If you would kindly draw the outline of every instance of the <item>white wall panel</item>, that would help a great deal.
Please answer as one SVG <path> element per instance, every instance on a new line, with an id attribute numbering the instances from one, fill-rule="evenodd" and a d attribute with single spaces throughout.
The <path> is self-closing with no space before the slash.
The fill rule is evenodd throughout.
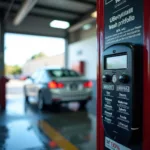
<path id="1" fill-rule="evenodd" d="M 74 43 L 69 45 L 69 56 L 68 58 L 69 68 L 71 68 L 73 62 L 80 61 L 80 60 L 85 61 L 86 65 L 85 74 L 86 77 L 93 80 L 96 80 L 96 76 L 97 62 L 97 41 L 96 36 L 92 36 L 94 37 L 91 37 L 87 39 L 77 42 Z"/>

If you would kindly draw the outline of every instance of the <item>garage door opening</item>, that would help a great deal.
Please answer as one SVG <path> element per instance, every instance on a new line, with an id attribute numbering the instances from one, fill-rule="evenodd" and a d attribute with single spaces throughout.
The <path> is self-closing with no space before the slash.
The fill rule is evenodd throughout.
<path id="1" fill-rule="evenodd" d="M 15 106 L 18 105 L 17 101 L 19 101 L 24 98 L 23 88 L 25 79 L 30 76 L 37 70 L 40 68 L 47 67 L 55 66 L 60 67 L 64 67 L 65 40 L 62 38 L 58 38 L 39 36 L 28 35 L 20 34 L 6 33 L 5 36 L 5 74 L 8 79 L 10 79 L 6 87 L 7 94 L 6 95 L 7 103 L 11 103 L 13 107 L 8 107 L 13 111 L 18 111 L 18 113 L 21 113 L 24 109 L 21 108 L 25 105 L 20 104 L 19 106 Z"/>

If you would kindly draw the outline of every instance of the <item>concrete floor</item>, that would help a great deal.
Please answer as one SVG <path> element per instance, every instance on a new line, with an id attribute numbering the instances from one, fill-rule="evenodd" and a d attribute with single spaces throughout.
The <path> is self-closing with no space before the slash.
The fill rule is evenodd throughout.
<path id="1" fill-rule="evenodd" d="M 42 112 L 37 109 L 36 104 L 25 104 L 23 96 L 22 87 L 23 83 L 17 81 L 13 81 L 8 83 L 7 88 L 7 107 L 6 111 L 0 114 L 0 150 L 43 150 L 47 149 L 54 150 L 96 150 L 96 126 L 95 105 L 95 101 L 90 102 L 87 107 L 87 110 L 79 111 L 74 111 L 70 110 L 66 107 L 62 107 L 59 112 L 53 112 L 49 110 Z"/>

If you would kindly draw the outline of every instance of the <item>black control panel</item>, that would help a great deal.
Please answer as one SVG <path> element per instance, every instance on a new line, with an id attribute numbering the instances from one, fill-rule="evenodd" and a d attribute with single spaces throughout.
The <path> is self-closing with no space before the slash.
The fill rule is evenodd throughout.
<path id="1" fill-rule="evenodd" d="M 103 62 L 102 81 L 103 79 L 102 86 L 102 115 L 105 132 L 105 135 L 115 141 L 124 145 L 128 147 L 133 144 L 141 141 L 140 137 L 142 124 L 142 99 L 143 95 L 142 74 L 143 60 L 142 51 L 140 46 L 134 46 L 130 44 L 118 44 L 110 47 L 106 49 L 103 53 Z"/>

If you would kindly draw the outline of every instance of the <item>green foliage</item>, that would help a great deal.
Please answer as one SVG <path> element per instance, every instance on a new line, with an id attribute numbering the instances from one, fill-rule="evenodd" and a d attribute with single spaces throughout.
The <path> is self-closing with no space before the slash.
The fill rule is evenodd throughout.
<path id="1" fill-rule="evenodd" d="M 43 53 L 41 52 L 37 54 L 36 54 L 31 57 L 32 60 L 39 58 L 41 58 L 47 56 Z"/>
<path id="2" fill-rule="evenodd" d="M 5 65 L 5 68 L 6 74 L 13 74 L 13 75 L 17 74 L 21 74 L 22 71 L 21 67 L 20 67 L 17 65 L 13 66 Z"/>

